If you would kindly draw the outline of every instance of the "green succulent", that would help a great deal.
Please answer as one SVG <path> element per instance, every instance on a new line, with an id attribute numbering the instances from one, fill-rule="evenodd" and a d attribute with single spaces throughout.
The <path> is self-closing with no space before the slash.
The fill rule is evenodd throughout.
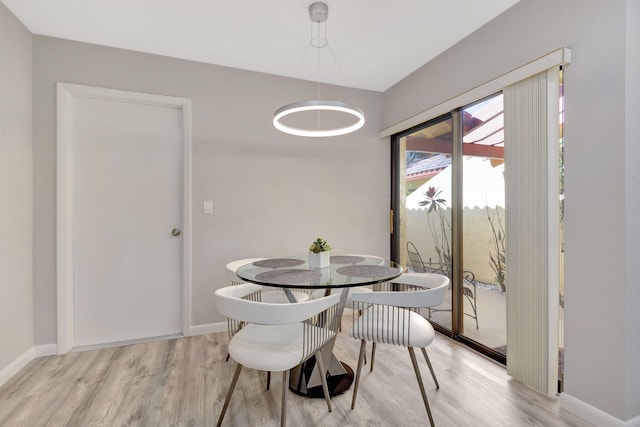
<path id="1" fill-rule="evenodd" d="M 327 241 L 319 237 L 313 242 L 309 248 L 310 251 L 314 253 L 318 253 L 328 251 L 332 250 Z"/>

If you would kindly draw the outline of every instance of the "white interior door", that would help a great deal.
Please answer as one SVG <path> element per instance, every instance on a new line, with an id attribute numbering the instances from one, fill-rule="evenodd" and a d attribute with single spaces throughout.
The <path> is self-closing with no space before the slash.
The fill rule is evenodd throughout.
<path id="1" fill-rule="evenodd" d="M 183 115 L 180 108 L 152 103 L 93 97 L 74 97 L 72 110 L 71 167 L 72 173 L 71 196 L 72 223 L 73 347 L 108 343 L 182 333 L 182 235 L 174 236 L 171 230 L 183 228 Z"/>

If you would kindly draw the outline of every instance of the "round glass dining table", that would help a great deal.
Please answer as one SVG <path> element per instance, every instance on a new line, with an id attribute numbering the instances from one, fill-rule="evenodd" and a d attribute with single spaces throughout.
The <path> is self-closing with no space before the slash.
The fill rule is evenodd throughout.
<path id="1" fill-rule="evenodd" d="M 235 272 L 242 281 L 283 289 L 290 302 L 296 302 L 291 289 L 324 289 L 327 296 L 335 289 L 341 289 L 341 297 L 337 314 L 340 319 L 346 303 L 350 288 L 388 282 L 402 274 L 404 268 L 396 263 L 376 256 L 366 255 L 335 255 L 330 257 L 330 266 L 323 268 L 310 268 L 305 258 L 289 257 L 266 259 L 243 265 Z M 347 364 L 339 361 L 333 354 L 334 338 L 321 351 L 323 360 L 328 372 L 329 391 L 332 396 L 342 393 L 349 388 L 353 380 L 353 371 Z M 296 393 L 312 397 L 323 397 L 323 393 L 317 365 L 312 357 L 306 363 L 293 369 L 290 376 L 290 389 Z"/>

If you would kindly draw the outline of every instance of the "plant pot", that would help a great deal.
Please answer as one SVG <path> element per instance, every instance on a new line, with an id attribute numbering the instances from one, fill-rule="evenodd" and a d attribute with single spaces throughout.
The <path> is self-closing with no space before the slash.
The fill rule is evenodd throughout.
<path id="1" fill-rule="evenodd" d="M 308 263 L 309 267 L 313 269 L 324 268 L 329 267 L 330 263 L 330 251 L 327 251 L 316 253 L 310 251 L 308 255 Z"/>

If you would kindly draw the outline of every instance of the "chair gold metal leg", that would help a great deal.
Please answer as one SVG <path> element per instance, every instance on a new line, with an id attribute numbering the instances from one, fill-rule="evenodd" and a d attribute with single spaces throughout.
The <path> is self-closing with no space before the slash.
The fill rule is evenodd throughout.
<path id="1" fill-rule="evenodd" d="M 373 370 L 375 357 L 376 346 L 376 342 L 373 342 L 372 345 L 371 362 L 370 368 L 370 372 L 374 371 Z"/>
<path id="2" fill-rule="evenodd" d="M 363 364 L 365 365 L 367 364 L 367 360 L 366 349 L 365 350 L 364 358 L 363 360 Z"/>
<path id="3" fill-rule="evenodd" d="M 289 380 L 289 370 L 285 370 L 283 373 L 282 394 L 281 415 L 281 427 L 286 427 L 286 410 L 287 396 Z"/>
<path id="4" fill-rule="evenodd" d="M 321 353 L 318 349 L 315 354 L 316 362 L 317 362 L 321 378 L 322 386 L 325 399 L 328 408 L 328 412 L 332 412 L 332 410 L 329 391 L 328 388 L 327 380 L 326 376 L 327 372 L 325 369 L 324 363 L 322 359 Z"/>
<path id="5" fill-rule="evenodd" d="M 421 348 L 423 354 L 433 378 L 437 389 L 439 389 L 439 384 L 434 371 L 432 367 L 432 365 L 428 356 L 425 348 Z"/>
<path id="6" fill-rule="evenodd" d="M 240 372 L 242 368 L 242 365 L 238 364 L 234 373 L 224 404 L 220 415 L 217 423 L 217 427 L 220 427 L 227 409 L 229 405 L 230 400 L 238 379 Z"/>
<path id="7" fill-rule="evenodd" d="M 351 409 L 354 409 L 356 400 L 359 383 L 361 372 L 362 364 L 364 356 L 364 353 L 366 349 L 366 340 L 361 340 L 360 352 L 359 353 L 357 371 L 356 376 L 353 393 Z"/>
<path id="8" fill-rule="evenodd" d="M 413 347 L 408 347 L 409 352 L 414 369 L 418 383 L 423 399 L 427 412 L 430 422 L 431 427 L 435 427 L 431 411 L 420 373 L 417 361 Z"/>
<path id="9" fill-rule="evenodd" d="M 365 350 L 364 361 L 363 363 L 366 365 L 367 363 L 366 351 Z M 358 310 L 358 317 L 361 317 L 362 315 L 362 310 Z M 375 343 L 374 344 L 375 346 Z"/>
<path id="10" fill-rule="evenodd" d="M 269 371 L 267 371 L 267 384 L 266 386 L 267 392 L 270 388 L 271 376 L 271 372 Z"/>

